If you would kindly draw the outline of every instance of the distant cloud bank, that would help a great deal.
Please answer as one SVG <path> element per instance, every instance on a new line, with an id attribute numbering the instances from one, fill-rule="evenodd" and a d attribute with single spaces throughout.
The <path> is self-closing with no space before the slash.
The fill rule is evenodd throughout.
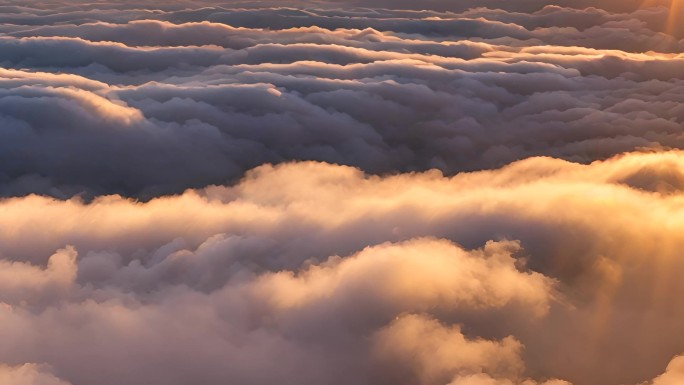
<path id="1" fill-rule="evenodd" d="M 349 165 L 377 174 L 438 169 L 448 174 L 497 167 L 532 156 L 547 155 L 580 162 L 604 159 L 629 150 L 681 148 L 681 99 L 683 63 L 678 39 L 659 30 L 667 21 L 667 8 L 653 7 L 615 14 L 595 8 L 575 9 L 549 6 L 533 14 L 480 8 L 458 13 L 402 10 L 265 8 L 261 9 L 198 8 L 194 10 L 100 9 L 65 6 L 61 10 L 5 6 L 0 17 L 0 64 L 0 119 L 4 128 L 0 134 L 0 195 L 8 196 L 38 193 L 64 198 L 83 193 L 89 196 L 117 193 L 145 199 L 213 184 L 234 183 L 250 169 L 265 163 L 310 160 Z"/>

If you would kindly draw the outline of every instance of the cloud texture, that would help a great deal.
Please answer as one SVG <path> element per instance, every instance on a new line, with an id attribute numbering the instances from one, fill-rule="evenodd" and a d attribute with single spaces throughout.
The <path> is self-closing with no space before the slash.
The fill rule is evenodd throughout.
<path id="1" fill-rule="evenodd" d="M 35 196 L 7 199 L 2 204 L 0 253 L 4 258 L 0 291 L 3 303 L 0 360 L 14 366 L 28 362 L 49 363 L 72 384 L 138 382 L 180 384 L 193 380 L 208 384 L 232 382 L 447 384 L 471 383 L 522 384 L 525 378 L 565 378 L 577 383 L 633 383 L 657 374 L 665 362 L 681 351 L 680 322 L 684 307 L 679 305 L 682 237 L 682 153 L 630 155 L 586 166 L 548 158 L 532 158 L 501 169 L 446 177 L 437 172 L 380 177 L 367 176 L 355 169 L 315 162 L 259 167 L 234 187 L 213 187 L 140 203 L 116 196 L 99 198 L 89 203 Z M 658 382 L 676 376 L 676 360 Z"/>
<path id="2" fill-rule="evenodd" d="M 684 208 L 683 63 L 681 36 L 665 2 L 560 2 L 554 5 L 542 1 L 372 2 L 184 2 L 85 4 L 78 1 L 8 3 L 0 8 L 0 268 L 0 385 L 256 384 L 321 385 L 673 385 L 684 381 L 683 291 Z"/>
<path id="3" fill-rule="evenodd" d="M 355 166 L 372 173 L 406 172 L 438 168 L 447 174 L 496 167 L 531 156 L 546 155 L 584 163 L 643 148 L 680 148 L 682 61 L 678 38 L 664 32 L 669 15 L 665 7 L 636 8 L 622 12 L 549 6 L 530 13 L 478 8 L 458 12 L 354 9 L 232 8 L 228 5 L 178 10 L 181 5 L 141 9 L 121 5 L 98 11 L 99 6 L 54 5 L 43 8 L 5 6 L 0 19 L 0 64 L 0 119 L 4 128 L 0 140 L 0 195 L 11 196 L 38 193 L 64 198 L 83 193 L 89 196 L 116 193 L 145 199 L 211 184 L 234 183 L 244 172 L 261 164 L 298 160 L 314 160 Z"/>

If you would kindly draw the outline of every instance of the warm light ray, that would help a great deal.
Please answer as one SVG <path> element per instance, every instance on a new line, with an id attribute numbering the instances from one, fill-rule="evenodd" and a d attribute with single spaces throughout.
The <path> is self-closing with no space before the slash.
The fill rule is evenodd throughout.
<path id="1" fill-rule="evenodd" d="M 666 32 L 674 36 L 681 36 L 684 31 L 684 27 L 682 25 L 682 20 L 681 16 L 684 15 L 684 0 L 672 0 L 670 3 L 670 9 L 668 19 Z"/>

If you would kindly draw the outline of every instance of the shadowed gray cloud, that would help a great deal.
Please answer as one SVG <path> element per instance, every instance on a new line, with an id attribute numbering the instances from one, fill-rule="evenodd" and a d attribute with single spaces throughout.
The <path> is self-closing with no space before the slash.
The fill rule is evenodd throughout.
<path id="1" fill-rule="evenodd" d="M 232 182 L 260 163 L 296 160 L 316 160 L 356 166 L 375 174 L 437 168 L 448 174 L 497 166 L 532 155 L 549 155 L 586 163 L 638 148 L 680 148 L 678 94 L 682 60 L 668 53 L 636 53 L 654 47 L 663 52 L 678 50 L 677 39 L 651 29 L 664 23 L 666 8 L 650 8 L 618 14 L 592 8 L 581 10 L 550 6 L 533 14 L 480 8 L 460 13 L 438 11 L 251 9 L 207 8 L 197 11 L 111 9 L 103 13 L 102 21 L 83 21 L 84 14 L 99 16 L 100 12 L 68 7 L 57 15 L 28 8 L 6 13 L 5 35 L 0 41 L 0 63 L 20 71 L 3 74 L 0 107 L 4 124 L 0 192 L 7 196 L 36 192 L 62 197 L 116 193 L 145 198 L 211 184 Z M 74 74 L 67 79 L 49 73 Z"/>

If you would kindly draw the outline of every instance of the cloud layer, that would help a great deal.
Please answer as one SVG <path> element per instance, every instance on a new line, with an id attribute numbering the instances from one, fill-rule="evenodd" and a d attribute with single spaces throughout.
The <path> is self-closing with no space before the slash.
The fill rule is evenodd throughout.
<path id="1" fill-rule="evenodd" d="M 0 385 L 227 384 L 348 385 L 676 385 L 684 378 L 683 290 L 684 191 L 682 34 L 664 2 L 498 1 L 363 2 L 165 2 L 90 4 L 74 1 L 5 3 L 0 15 Z"/>
<path id="2" fill-rule="evenodd" d="M 448 174 L 500 166 L 530 156 L 547 155 L 584 163 L 637 149 L 680 148 L 682 60 L 678 38 L 664 32 L 668 17 L 667 7 L 636 8 L 619 13 L 592 8 L 581 9 L 552 6 L 530 13 L 478 8 L 459 12 L 337 8 L 320 9 L 207 7 L 195 9 L 135 9 L 122 5 L 104 11 L 90 7 L 63 6 L 58 13 L 38 8 L 8 6 L 0 18 L 0 64 L 0 119 L 4 127 L 0 141 L 0 194 L 11 197 L 36 192 L 63 198 L 82 193 L 88 196 L 116 193 L 145 199 L 211 184 L 232 183 L 259 164 L 299 160 L 313 160 L 355 166 L 373 174 L 439 169 Z"/>
<path id="3" fill-rule="evenodd" d="M 636 384 L 659 373 L 670 358 L 681 352 L 680 322 L 684 309 L 676 298 L 681 291 L 682 199 L 684 153 L 675 152 L 626 156 L 586 166 L 549 158 L 533 158 L 496 170 L 462 174 L 449 178 L 434 172 L 374 178 L 352 168 L 314 162 L 259 167 L 234 187 L 213 187 L 140 203 L 113 195 L 88 203 L 34 196 L 4 200 L 2 207 L 0 253 L 4 258 L 0 294 L 3 303 L 0 360 L 14 366 L 28 362 L 48 363 L 73 384 L 157 383 L 181 384 L 191 380 L 209 384 L 230 382 L 459 384 L 472 382 L 521 385 L 525 378 L 563 378 L 576 383 Z M 677 360 L 657 382 L 676 376 Z"/>

